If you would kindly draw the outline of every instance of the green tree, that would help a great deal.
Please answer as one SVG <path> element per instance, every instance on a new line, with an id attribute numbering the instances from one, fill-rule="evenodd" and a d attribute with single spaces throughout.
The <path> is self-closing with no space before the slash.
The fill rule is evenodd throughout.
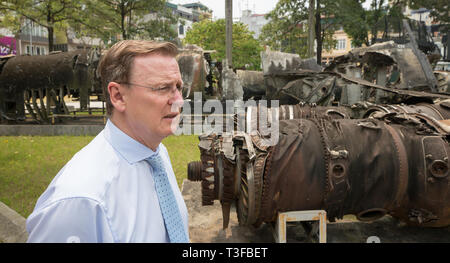
<path id="1" fill-rule="evenodd" d="M 371 37 L 372 40 L 376 38 L 378 33 L 380 30 L 379 26 L 381 19 L 383 19 L 388 13 L 388 8 L 385 4 L 385 0 L 372 0 L 371 4 L 366 16 L 367 18 L 367 22 L 370 29 L 370 33 Z"/>
<path id="2" fill-rule="evenodd" d="M 336 46 L 336 41 L 333 37 L 334 32 L 339 29 L 340 26 L 336 18 L 335 0 L 316 0 L 315 21 L 315 30 L 317 45 L 317 63 L 321 65 L 321 61 L 322 51 L 324 47 L 328 51 L 332 49 Z"/>
<path id="3" fill-rule="evenodd" d="M 49 50 L 54 51 L 54 34 L 56 26 L 63 27 L 66 22 L 77 13 L 81 6 L 79 1 L 67 0 L 11 0 L 9 1 L 4 1 L 0 2 L 0 10 L 1 14 L 4 18 L 1 25 L 10 29 L 16 34 L 20 31 L 23 19 L 24 18 L 44 27 L 48 30 L 48 36 Z"/>
<path id="4" fill-rule="evenodd" d="M 338 23 L 342 25 L 344 31 L 349 35 L 352 40 L 352 45 L 359 47 L 364 44 L 368 46 L 369 42 L 368 34 L 370 26 L 367 22 L 367 12 L 362 5 L 366 0 L 340 0 L 336 2 L 336 18 Z"/>
<path id="5" fill-rule="evenodd" d="M 191 29 L 187 31 L 186 36 L 183 41 L 184 44 L 194 44 L 199 46 L 206 50 L 215 50 L 216 52 L 212 54 L 212 59 L 221 60 L 225 59 L 226 48 L 225 45 L 226 36 L 225 27 L 225 19 L 220 19 L 215 21 L 203 20 L 193 24 Z M 262 48 L 258 41 L 254 39 L 252 33 L 248 30 L 247 26 L 241 23 L 234 23 L 232 30 L 233 45 L 232 58 L 234 68 L 260 69 L 261 60 L 260 55 Z"/>
<path id="6" fill-rule="evenodd" d="M 367 0 L 339 0 L 335 2 L 336 17 L 337 21 L 343 28 L 346 33 L 351 37 L 353 45 L 358 47 L 364 45 L 362 44 L 369 46 L 380 32 L 384 32 L 386 30 L 400 30 L 401 21 L 404 17 L 402 11 L 404 0 L 391 1 L 389 6 L 387 3 L 389 1 L 381 0 L 371 0 L 369 10 L 364 9 L 363 4 Z"/>
<path id="7" fill-rule="evenodd" d="M 265 16 L 270 21 L 262 28 L 260 38 L 263 44 L 268 46 L 273 49 L 282 51 L 283 52 L 299 54 L 301 57 L 305 57 L 307 53 L 307 28 L 305 28 L 306 24 L 302 22 L 308 19 L 308 11 L 305 5 L 306 1 L 302 1 L 280 0 L 274 9 Z"/>
<path id="8" fill-rule="evenodd" d="M 315 30 L 317 60 L 320 64 L 322 48 L 329 50 L 335 46 L 335 41 L 332 36 L 337 27 L 336 21 L 334 15 L 333 5 L 334 1 L 328 0 L 316 0 L 316 5 L 314 9 L 315 22 L 314 25 L 309 25 L 305 22 L 308 20 L 308 0 L 280 0 L 277 4 L 274 10 L 267 14 L 265 17 L 271 21 L 263 27 L 260 39 L 264 44 L 269 46 L 274 49 L 284 51 L 282 52 L 296 53 L 303 57 L 307 57 L 307 46 L 308 26 L 313 26 Z"/>
<path id="9" fill-rule="evenodd" d="M 176 23 L 176 19 L 172 14 L 166 4 L 166 0 L 82 0 L 83 8 L 88 12 L 84 12 L 81 16 L 73 18 L 72 23 L 74 27 L 78 26 L 80 30 L 88 34 L 102 38 L 106 42 L 112 41 L 113 43 L 117 41 L 117 36 L 123 39 L 148 38 L 161 38 L 166 40 L 170 40 L 176 37 L 176 32 L 172 25 Z"/>

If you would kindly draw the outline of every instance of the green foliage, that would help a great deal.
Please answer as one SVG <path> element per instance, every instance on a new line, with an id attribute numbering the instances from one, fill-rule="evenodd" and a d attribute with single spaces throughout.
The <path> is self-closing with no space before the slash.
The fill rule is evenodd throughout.
<path id="1" fill-rule="evenodd" d="M 326 0 L 319 1 L 319 10 L 315 9 L 316 18 L 322 18 L 313 25 L 309 25 L 304 22 L 308 20 L 308 13 L 307 0 L 279 0 L 275 8 L 265 17 L 271 21 L 263 27 L 260 39 L 264 45 L 268 45 L 272 49 L 284 52 L 295 53 L 299 54 L 303 58 L 307 57 L 307 48 L 308 26 L 316 27 L 318 22 L 321 26 L 320 35 L 316 36 L 316 40 L 319 36 L 322 44 L 317 50 L 324 48 L 329 50 L 335 46 L 335 41 L 332 36 L 337 27 L 334 17 L 334 9 L 333 3 L 336 1 Z"/>
<path id="2" fill-rule="evenodd" d="M 140 24 L 140 26 L 135 32 L 138 37 L 142 39 L 161 39 L 169 41 L 173 41 L 178 36 L 176 26 L 176 21 L 175 17 L 171 17 L 166 19 L 161 19 L 159 16 L 158 19 L 150 20 L 144 23 Z"/>
<path id="3" fill-rule="evenodd" d="M 47 28 L 50 48 L 52 51 L 54 32 L 57 28 L 65 31 L 70 25 L 77 37 L 85 36 L 90 37 L 97 37 L 103 39 L 105 43 L 113 44 L 118 38 L 127 39 L 139 38 L 142 39 L 154 39 L 173 40 L 178 35 L 172 25 L 175 24 L 177 19 L 173 16 L 166 4 L 166 0 L 42 0 L 38 1 L 32 0 L 16 0 L 14 1 L 4 1 L 0 2 L 0 13 L 2 16 L 1 25 L 10 29 L 15 33 L 19 32 L 22 18 L 27 18 L 34 22 Z"/>
<path id="4" fill-rule="evenodd" d="M 16 33 L 19 33 L 22 19 L 26 18 L 41 26 L 47 28 L 48 32 L 49 50 L 53 51 L 53 40 L 55 28 L 63 28 L 69 19 L 77 14 L 80 9 L 80 0 L 42 0 L 38 1 L 32 0 L 17 0 L 13 1 L 4 1 L 0 2 L 0 15 L 5 16 L 1 24 Z"/>
<path id="5" fill-rule="evenodd" d="M 302 22 L 308 19 L 308 10 L 305 4 L 307 1 L 303 0 L 299 1 L 285 0 L 280 0 L 277 4 L 274 10 L 273 10 L 266 15 L 266 19 L 271 21 L 262 28 L 260 37 L 259 37 L 263 44 L 268 46 L 272 49 L 290 53 L 296 53 L 303 57 L 305 57 L 307 53 L 307 26 L 309 26 Z"/>
<path id="6" fill-rule="evenodd" d="M 113 1 L 109 0 L 81 0 L 85 11 L 78 17 L 74 17 L 72 24 L 73 28 L 78 25 L 79 30 L 86 34 L 99 37 L 106 43 L 112 44 L 119 39 L 133 39 L 140 38 L 171 40 L 177 36 L 176 32 L 171 25 L 175 24 L 177 19 L 172 14 L 166 5 L 166 0 L 117 0 Z"/>
<path id="7" fill-rule="evenodd" d="M 216 21 L 204 20 L 193 24 L 191 29 L 186 33 L 186 37 L 183 41 L 184 44 L 194 44 L 199 46 L 206 50 L 214 50 L 218 51 L 212 54 L 212 59 L 215 59 L 219 61 L 225 59 L 226 55 L 226 48 L 225 44 L 226 40 L 225 23 L 225 19 L 220 19 Z M 235 68 L 242 68 L 258 70 L 261 62 L 260 55 L 262 48 L 257 40 L 253 38 L 252 33 L 248 30 L 247 26 L 241 23 L 234 23 L 232 28 L 233 48 L 232 54 L 233 66 Z"/>
<path id="8" fill-rule="evenodd" d="M 369 25 L 367 22 L 367 11 L 363 8 L 362 4 L 365 0 L 341 0 L 336 2 L 336 17 L 339 22 L 343 27 L 344 31 L 349 35 L 352 40 L 352 44 L 357 47 L 364 45 L 369 45 L 368 33 L 369 29 Z"/>
<path id="9" fill-rule="evenodd" d="M 19 21 L 22 17 L 27 18 L 40 25 L 46 27 L 52 27 L 67 20 L 69 16 L 72 16 L 72 13 L 79 8 L 79 1 L 59 0 L 43 0 L 39 1 L 29 0 L 18 0 L 14 1 L 4 1 L 0 2 L 0 11 L 2 15 L 9 18 L 14 17 L 14 21 Z M 17 28 L 20 24 L 18 25 L 13 25 Z"/>
<path id="10" fill-rule="evenodd" d="M 20 32 L 20 17 L 14 14 L 16 13 L 12 12 L 4 12 L 0 11 L 2 17 L 0 21 L 0 27 L 9 29 L 10 30 L 14 33 L 12 34 L 18 34 L 16 33 Z"/>
<path id="11" fill-rule="evenodd" d="M 387 5 L 387 0 L 371 0 L 369 9 L 365 10 L 362 4 L 367 0 L 338 0 L 336 3 L 336 15 L 337 23 L 341 24 L 345 32 L 349 35 L 352 40 L 352 44 L 357 47 L 364 45 L 370 45 L 372 39 L 376 37 L 380 32 L 384 32 L 385 28 L 385 19 L 388 19 L 388 30 L 400 30 L 397 28 L 404 16 L 402 15 L 403 0 L 397 1 L 393 1 L 391 6 Z"/>
<path id="12" fill-rule="evenodd" d="M 384 0 L 372 0 L 369 11 L 368 9 L 367 12 L 367 23 L 370 29 L 371 38 L 373 39 L 376 38 L 378 31 L 379 33 L 379 28 L 378 26 L 382 18 L 383 18 L 387 15 L 388 11 L 388 7 L 384 6 L 385 2 Z"/>

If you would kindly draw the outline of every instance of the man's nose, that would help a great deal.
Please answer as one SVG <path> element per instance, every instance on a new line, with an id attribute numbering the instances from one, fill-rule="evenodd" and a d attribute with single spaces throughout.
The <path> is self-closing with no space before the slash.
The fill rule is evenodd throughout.
<path id="1" fill-rule="evenodd" d="M 175 89 L 174 93 L 172 94 L 171 103 L 173 106 L 182 107 L 182 106 L 184 102 L 181 90 Z"/>

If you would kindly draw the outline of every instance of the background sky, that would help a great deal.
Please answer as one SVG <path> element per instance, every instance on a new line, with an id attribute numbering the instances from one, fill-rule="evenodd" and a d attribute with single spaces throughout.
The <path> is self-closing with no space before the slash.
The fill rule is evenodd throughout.
<path id="1" fill-rule="evenodd" d="M 274 9 L 278 0 L 233 0 L 233 18 L 241 17 L 242 11 L 247 9 L 252 10 L 252 13 L 261 14 L 265 14 L 269 12 Z M 179 4 L 194 3 L 199 2 L 208 7 L 208 8 L 213 10 L 213 17 L 218 18 L 225 18 L 225 0 L 170 0 L 168 1 L 174 4 Z"/>

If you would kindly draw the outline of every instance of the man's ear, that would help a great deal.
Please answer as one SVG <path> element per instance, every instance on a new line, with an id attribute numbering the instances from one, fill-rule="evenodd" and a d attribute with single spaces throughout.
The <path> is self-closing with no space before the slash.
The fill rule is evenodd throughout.
<path id="1" fill-rule="evenodd" d="M 107 87 L 109 92 L 110 100 L 115 110 L 120 112 L 124 112 L 126 108 L 126 105 L 124 97 L 126 90 L 127 89 L 120 84 L 116 82 L 110 82 Z"/>

